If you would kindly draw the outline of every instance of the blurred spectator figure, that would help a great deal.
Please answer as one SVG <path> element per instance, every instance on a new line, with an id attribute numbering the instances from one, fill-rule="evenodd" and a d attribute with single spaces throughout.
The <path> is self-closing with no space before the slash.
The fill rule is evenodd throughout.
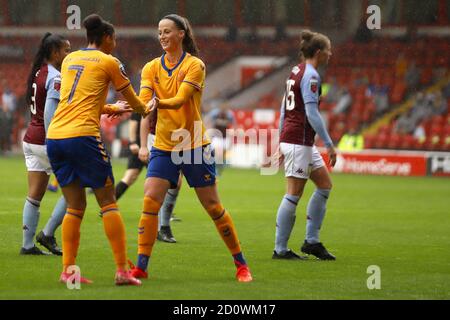
<path id="1" fill-rule="evenodd" d="M 371 30 L 367 28 L 366 20 L 364 19 L 362 19 L 357 29 L 354 37 L 354 41 L 357 42 L 362 43 L 366 43 L 370 42 L 373 38 L 373 35 Z"/>
<path id="2" fill-rule="evenodd" d="M 430 95 L 429 99 L 429 103 L 431 107 L 431 114 L 434 115 L 440 115 L 446 112 L 447 110 L 447 102 L 444 98 L 443 93 L 440 91 L 437 92 L 428 94 Z"/>
<path id="3" fill-rule="evenodd" d="M 350 128 L 348 132 L 342 136 L 341 140 L 339 142 L 338 147 L 339 151 L 348 151 L 352 152 L 356 151 L 360 151 L 364 149 L 364 139 L 362 135 L 363 134 L 358 133 L 355 128 Z"/>
<path id="4" fill-rule="evenodd" d="M 431 115 L 431 108 L 429 108 L 429 99 L 423 92 L 419 92 L 416 96 L 413 107 L 411 113 L 411 118 L 414 119 L 414 122 L 417 123 L 427 118 Z"/>
<path id="5" fill-rule="evenodd" d="M 12 124 L 12 113 L 8 108 L 8 107 L 3 104 L 0 107 L 0 154 L 3 154 L 10 151 L 11 149 L 11 144 Z"/>
<path id="6" fill-rule="evenodd" d="M 340 87 L 335 77 L 331 77 L 329 83 L 322 84 L 322 89 L 323 97 L 324 101 L 330 104 L 335 104 L 333 111 L 334 114 L 338 114 L 346 111 L 352 102 L 352 97 L 349 91 L 344 87 Z M 326 88 L 326 90 L 323 89 Z"/>
<path id="7" fill-rule="evenodd" d="M 16 109 L 17 103 L 15 94 L 12 92 L 8 86 L 6 86 L 3 92 L 2 97 L 2 106 L 7 108 L 11 113 L 14 113 Z"/>
<path id="8" fill-rule="evenodd" d="M 282 41 L 287 39 L 286 28 L 285 23 L 282 21 L 278 21 L 275 28 L 276 32 L 275 33 L 274 41 L 277 42 Z"/>
<path id="9" fill-rule="evenodd" d="M 205 118 L 206 127 L 215 129 L 214 132 L 208 133 L 211 137 L 211 144 L 215 152 L 216 164 L 217 172 L 220 176 L 222 172 L 226 163 L 227 152 L 231 147 L 232 142 L 232 138 L 227 136 L 227 129 L 235 125 L 236 121 L 233 113 L 229 108 L 228 104 L 224 103 L 219 107 L 212 110 L 207 114 Z"/>
<path id="10" fill-rule="evenodd" d="M 424 122 L 421 122 L 414 130 L 413 134 L 414 138 L 420 142 L 421 143 L 425 142 L 426 138 L 426 133 L 424 125 Z"/>
<path id="11" fill-rule="evenodd" d="M 442 93 L 445 99 L 449 99 L 450 97 L 450 82 L 443 88 Z"/>
<path id="12" fill-rule="evenodd" d="M 408 62 L 404 54 L 405 53 L 400 53 L 397 58 L 395 65 L 395 67 L 396 77 L 400 79 L 404 79 L 408 66 Z"/>
<path id="13" fill-rule="evenodd" d="M 233 22 L 229 24 L 228 29 L 228 30 L 225 36 L 225 40 L 228 42 L 236 42 L 238 39 L 238 30 L 235 24 Z"/>
<path id="14" fill-rule="evenodd" d="M 428 118 L 438 113 L 437 112 L 435 109 L 436 101 L 436 94 L 432 92 L 428 93 L 424 96 L 424 104 L 422 105 L 423 111 L 424 109 L 423 114 L 424 114 L 423 118 Z"/>
<path id="15" fill-rule="evenodd" d="M 442 93 L 441 91 L 434 93 L 430 93 L 424 94 L 423 92 L 419 92 L 416 96 L 413 107 L 406 113 L 399 117 L 394 128 L 397 133 L 404 134 L 413 134 L 418 139 L 424 139 L 425 137 L 424 121 L 433 116 L 444 114 L 447 110 L 447 105 Z"/>
<path id="16" fill-rule="evenodd" d="M 322 95 L 324 99 L 327 103 L 337 103 L 338 100 L 340 96 L 340 89 L 335 76 L 334 78 L 334 76 L 330 78 L 330 82 L 322 84 L 323 95 Z M 326 91 L 324 90 L 325 86 L 328 87 Z"/>
<path id="17" fill-rule="evenodd" d="M 405 76 L 405 81 L 407 85 L 407 87 L 410 92 L 414 92 L 417 91 L 419 85 L 420 79 L 420 71 L 417 66 L 415 61 L 414 61 L 409 64 L 409 65 L 406 71 Z"/>
<path id="18" fill-rule="evenodd" d="M 228 103 L 221 103 L 220 106 L 212 108 L 205 117 L 205 123 L 207 128 L 212 128 L 216 129 L 221 132 L 222 137 L 226 137 L 226 129 L 235 124 L 235 118 L 233 113 L 230 109 Z"/>
<path id="19" fill-rule="evenodd" d="M 346 88 L 342 88 L 339 93 L 338 95 L 339 97 L 337 102 L 333 110 L 333 113 L 336 114 L 342 113 L 346 111 L 350 106 L 352 103 L 352 97 L 349 92 Z"/>
<path id="20" fill-rule="evenodd" d="M 394 131 L 399 134 L 409 134 L 413 132 L 416 126 L 416 120 L 412 115 L 412 109 L 410 109 L 410 110 L 399 117 L 395 123 L 394 127 Z"/>
<path id="21" fill-rule="evenodd" d="M 384 113 L 388 110 L 389 106 L 389 98 L 388 93 L 389 89 L 387 85 L 369 85 L 366 92 L 366 95 L 374 98 L 374 102 L 376 107 L 375 112 L 376 116 L 378 116 Z"/>

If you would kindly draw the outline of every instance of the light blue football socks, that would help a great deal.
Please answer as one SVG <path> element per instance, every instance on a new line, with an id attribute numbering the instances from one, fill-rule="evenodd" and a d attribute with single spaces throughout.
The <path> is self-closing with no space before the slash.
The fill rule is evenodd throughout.
<path id="1" fill-rule="evenodd" d="M 319 234 L 322 223 L 325 216 L 327 200 L 329 199 L 330 189 L 316 189 L 311 197 L 307 207 L 307 213 L 306 236 L 306 241 L 312 244 L 320 242 L 319 239 Z"/>
<path id="2" fill-rule="evenodd" d="M 67 207 L 67 204 L 65 200 L 64 196 L 61 196 L 55 206 L 51 216 L 43 230 L 45 236 L 54 236 L 55 230 L 61 225 L 65 215 Z"/>
<path id="3" fill-rule="evenodd" d="M 159 215 L 159 229 L 163 226 L 170 226 L 170 221 L 177 199 L 179 191 L 179 190 L 175 188 L 176 189 L 169 189 L 166 194 L 165 198 L 160 210 Z"/>
<path id="4" fill-rule="evenodd" d="M 34 245 L 34 238 L 39 220 L 40 213 L 39 211 L 40 205 L 40 201 L 35 200 L 27 196 L 24 206 L 23 211 L 23 248 L 28 249 L 32 248 Z"/>
<path id="5" fill-rule="evenodd" d="M 300 198 L 299 196 L 285 195 L 279 207 L 277 215 L 276 226 L 276 233 L 275 250 L 278 254 L 282 254 L 288 251 L 288 241 L 296 220 L 296 208 Z"/>

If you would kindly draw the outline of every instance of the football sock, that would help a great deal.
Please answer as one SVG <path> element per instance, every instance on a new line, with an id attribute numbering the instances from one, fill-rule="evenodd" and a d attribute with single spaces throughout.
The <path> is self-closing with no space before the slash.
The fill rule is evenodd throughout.
<path id="1" fill-rule="evenodd" d="M 319 243 L 319 232 L 325 215 L 326 209 L 326 204 L 330 193 L 330 189 L 316 189 L 311 197 L 307 207 L 307 213 L 306 236 L 306 241 L 309 243 Z"/>
<path id="2" fill-rule="evenodd" d="M 276 226 L 276 230 L 275 251 L 280 254 L 287 252 L 288 248 L 288 241 L 296 220 L 296 209 L 300 196 L 288 195 L 286 194 L 283 199 L 280 205 L 277 213 Z"/>
<path id="3" fill-rule="evenodd" d="M 23 212 L 23 248 L 28 249 L 32 248 L 34 245 L 33 239 L 36 231 L 39 220 L 40 212 L 39 213 L 40 202 L 29 197 L 27 197 L 24 205 Z"/>
<path id="4" fill-rule="evenodd" d="M 241 253 L 241 249 L 236 230 L 230 215 L 224 208 L 221 204 L 219 204 L 212 207 L 207 210 L 208 213 L 213 220 L 219 233 L 232 255 L 236 255 Z"/>
<path id="5" fill-rule="evenodd" d="M 156 240 L 158 229 L 158 213 L 161 207 L 161 204 L 149 197 L 144 197 L 144 202 L 142 214 L 139 222 L 138 235 L 138 258 L 137 265 L 140 269 L 145 271 L 147 269 L 149 258 L 151 254 L 153 246 Z"/>
<path id="6" fill-rule="evenodd" d="M 67 204 L 65 200 L 64 196 L 61 196 L 55 206 L 51 216 L 46 225 L 43 231 L 46 236 L 54 236 L 55 231 L 61 224 L 64 218 L 67 208 Z"/>
<path id="7" fill-rule="evenodd" d="M 62 239 L 63 261 L 63 271 L 66 272 L 68 266 L 75 265 L 75 260 L 77 255 L 80 239 L 80 227 L 84 214 L 84 210 L 79 210 L 68 208 L 63 220 L 62 227 Z"/>
<path id="8" fill-rule="evenodd" d="M 170 226 L 170 219 L 172 215 L 177 199 L 178 195 L 178 189 L 174 188 L 176 189 L 169 189 L 167 193 L 166 194 L 164 201 L 160 210 L 160 226 Z"/>
<path id="9" fill-rule="evenodd" d="M 121 181 L 116 185 L 115 192 L 116 201 L 123 195 L 128 188 L 129 186 L 125 183 L 122 181 Z"/>
<path id="10" fill-rule="evenodd" d="M 108 205 L 101 208 L 105 233 L 107 236 L 111 246 L 113 253 L 116 265 L 118 270 L 126 270 L 127 257 L 126 246 L 126 240 L 125 229 L 122 218 L 119 211 L 118 207 L 116 203 L 113 203 Z"/>
<path id="11" fill-rule="evenodd" d="M 240 253 L 236 254 L 233 255 L 234 261 L 236 267 L 245 266 L 247 265 L 246 261 L 241 251 Z"/>

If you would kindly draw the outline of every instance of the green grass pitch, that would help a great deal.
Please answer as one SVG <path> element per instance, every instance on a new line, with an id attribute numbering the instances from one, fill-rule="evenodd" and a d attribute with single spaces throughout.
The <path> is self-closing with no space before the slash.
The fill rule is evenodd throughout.
<path id="1" fill-rule="evenodd" d="M 94 197 L 88 194 L 88 206 L 81 230 L 81 243 L 77 263 L 85 276 L 93 280 L 95 284 L 82 286 L 81 290 L 70 290 L 57 281 L 61 270 L 61 258 L 56 256 L 36 257 L 20 257 L 22 210 L 27 187 L 25 166 L 22 158 L 0 158 L 0 299 L 276 299 L 450 299 L 450 180 L 445 178 L 384 177 L 333 174 L 334 189 L 328 204 L 328 212 L 322 229 L 321 240 L 337 258 L 335 262 L 309 261 L 275 261 L 271 259 L 274 242 L 276 212 L 284 191 L 284 180 L 281 173 L 274 176 L 261 176 L 257 170 L 226 169 L 219 183 L 219 189 L 223 203 L 233 216 L 244 251 L 254 276 L 253 283 L 238 283 L 234 278 L 234 265 L 212 222 L 200 206 L 193 191 L 184 184 L 175 211 L 182 221 L 173 223 L 174 234 L 179 242 L 175 244 L 156 243 L 150 265 L 150 276 L 141 287 L 114 287 L 113 280 L 115 268 Z M 118 203 L 126 225 L 129 257 L 135 261 L 137 248 L 137 228 L 142 202 L 144 174 Z M 306 203 L 313 190 L 313 185 L 309 183 L 297 211 L 297 221 L 289 244 L 297 253 L 304 237 Z M 48 193 L 42 203 L 38 231 L 42 229 L 60 193 Z M 381 268 L 381 290 L 367 289 L 367 267 L 374 264 Z M 114 161 L 115 180 L 120 179 L 125 169 L 125 161 Z M 60 228 L 56 236 L 60 245 Z"/>

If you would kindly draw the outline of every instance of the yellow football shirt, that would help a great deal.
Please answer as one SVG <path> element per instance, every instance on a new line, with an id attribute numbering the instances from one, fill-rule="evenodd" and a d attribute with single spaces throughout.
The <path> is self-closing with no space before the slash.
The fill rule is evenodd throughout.
<path id="1" fill-rule="evenodd" d="M 142 71 L 140 95 L 144 102 L 149 99 L 154 92 L 159 99 L 167 99 L 175 97 L 180 87 L 183 82 L 193 86 L 196 90 L 193 96 L 182 106 L 178 110 L 158 109 L 157 116 L 156 132 L 154 146 L 156 148 L 167 151 L 197 148 L 210 143 L 210 141 L 205 132 L 206 131 L 201 118 L 201 100 L 206 74 L 204 63 L 198 58 L 193 56 L 188 53 L 184 53 L 177 65 L 170 67 L 166 66 L 165 55 L 155 59 L 145 65 Z"/>
<path id="2" fill-rule="evenodd" d="M 121 91 L 130 85 L 130 81 L 126 75 L 123 67 L 119 60 L 112 56 L 95 49 L 83 49 L 69 54 L 63 61 L 61 69 L 61 78 L 60 101 L 51 123 L 47 134 L 47 138 L 52 139 L 60 139 L 84 136 L 100 136 L 100 120 L 102 109 L 105 104 L 110 82 L 112 82 L 117 91 Z"/>

